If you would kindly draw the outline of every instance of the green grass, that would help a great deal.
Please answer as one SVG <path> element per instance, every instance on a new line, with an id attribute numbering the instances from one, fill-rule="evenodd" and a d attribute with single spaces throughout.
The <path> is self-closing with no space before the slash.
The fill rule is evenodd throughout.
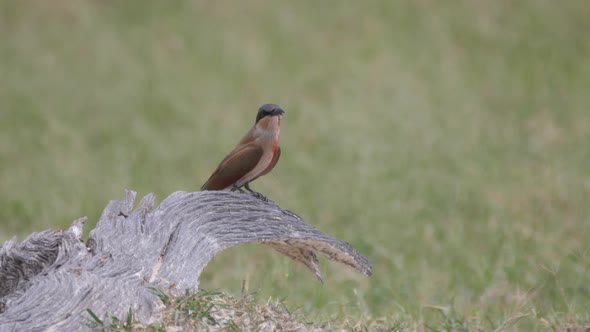
<path id="1" fill-rule="evenodd" d="M 299 311 L 292 312 L 284 302 L 276 299 L 270 299 L 265 303 L 261 303 L 254 293 L 245 294 L 235 297 L 224 292 L 213 292 L 201 290 L 195 292 L 189 291 L 180 294 L 159 289 L 153 289 L 154 293 L 162 300 L 164 308 L 160 313 L 158 321 L 148 325 L 136 320 L 131 308 L 123 319 L 107 313 L 102 318 L 89 308 L 85 310 L 88 315 L 86 322 L 88 326 L 96 328 L 102 331 L 148 331 L 152 332 L 175 331 L 294 331 L 316 332 L 327 330 L 342 330 L 365 331 L 378 328 L 382 331 L 403 331 L 406 326 L 402 323 L 389 324 L 381 322 L 359 323 L 353 325 L 349 322 L 340 322 L 336 324 L 329 322 L 315 323 L 311 322 Z"/>
<path id="2" fill-rule="evenodd" d="M 445 321 L 464 322 L 472 329 L 538 330 L 590 324 L 590 203 L 590 56 L 588 2 L 580 0 L 557 3 L 548 0 L 498 1 L 436 1 L 300 2 L 104 1 L 31 1 L 27 3 L 5 0 L 0 5 L 0 240 L 51 227 L 63 227 L 84 214 L 95 223 L 109 199 L 121 197 L 125 188 L 156 193 L 160 199 L 177 190 L 196 190 L 254 121 L 256 109 L 264 102 L 276 102 L 287 111 L 282 127 L 282 158 L 273 172 L 252 185 L 326 233 L 348 241 L 372 260 L 375 275 L 368 279 L 337 265 L 322 260 L 325 284 L 320 286 L 303 268 L 261 246 L 234 247 L 215 258 L 202 276 L 202 287 L 239 293 L 243 281 L 263 299 L 274 296 L 322 321 L 350 319 L 407 322 L 422 328 L 444 329 Z"/>

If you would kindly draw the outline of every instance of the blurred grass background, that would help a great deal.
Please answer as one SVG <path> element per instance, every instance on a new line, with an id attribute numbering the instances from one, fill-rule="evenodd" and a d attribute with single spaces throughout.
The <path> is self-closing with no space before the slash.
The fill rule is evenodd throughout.
<path id="1" fill-rule="evenodd" d="M 561 324 L 590 322 L 590 203 L 590 3 L 580 0 L 557 3 L 548 0 L 496 1 L 373 0 L 364 2 L 312 1 L 240 2 L 220 1 L 0 1 L 0 241 L 52 227 L 66 227 L 73 219 L 87 214 L 94 224 L 108 200 L 121 197 L 125 188 L 156 193 L 160 200 L 175 190 L 196 190 L 252 124 L 261 103 L 275 102 L 287 110 L 282 127 L 282 158 L 273 172 L 252 185 L 326 233 L 348 241 L 373 261 L 374 277 L 365 278 L 336 264 L 321 262 L 326 283 L 320 286 L 303 268 L 261 246 L 235 247 L 215 258 L 203 275 L 201 287 L 239 292 L 243 280 L 264 299 L 269 296 L 287 298 L 287 303 L 323 319 L 382 319 L 434 326 L 452 318 L 485 329 L 516 323 L 511 328 L 525 330 Z"/>

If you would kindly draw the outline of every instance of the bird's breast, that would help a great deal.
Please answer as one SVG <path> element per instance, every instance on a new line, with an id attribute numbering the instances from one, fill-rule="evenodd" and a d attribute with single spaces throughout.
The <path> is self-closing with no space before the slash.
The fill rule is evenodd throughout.
<path id="1" fill-rule="evenodd" d="M 277 130 L 276 135 L 275 135 L 273 144 L 272 148 L 273 154 L 275 153 L 279 146 L 280 136 L 280 130 L 281 129 Z"/>
<path id="2" fill-rule="evenodd" d="M 263 154 L 258 165 L 260 168 L 265 169 L 270 163 L 279 146 L 280 134 L 280 116 L 272 116 L 274 117 L 265 118 L 257 124 L 254 130 L 255 143 L 263 148 Z"/>

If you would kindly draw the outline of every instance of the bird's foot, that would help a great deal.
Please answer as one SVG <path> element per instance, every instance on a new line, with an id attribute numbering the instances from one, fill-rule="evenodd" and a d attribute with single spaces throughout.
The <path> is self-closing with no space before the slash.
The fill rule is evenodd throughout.
<path id="1" fill-rule="evenodd" d="M 262 194 L 251 189 L 248 181 L 244 186 L 245 189 L 249 191 L 250 195 L 251 195 L 257 198 L 258 199 L 265 201 L 268 201 L 268 198 Z"/>
<path id="2" fill-rule="evenodd" d="M 268 198 L 264 195 L 258 192 L 252 191 L 251 190 L 250 195 L 251 195 L 256 198 L 266 202 L 268 201 Z"/>
<path id="3" fill-rule="evenodd" d="M 241 187 L 237 187 L 234 183 L 234 185 L 231 190 L 232 191 L 238 191 L 242 193 L 247 193 L 256 198 L 266 202 L 268 201 L 268 198 L 264 195 L 251 189 L 248 182 L 242 187 L 246 189 L 247 190 L 243 190 Z"/>

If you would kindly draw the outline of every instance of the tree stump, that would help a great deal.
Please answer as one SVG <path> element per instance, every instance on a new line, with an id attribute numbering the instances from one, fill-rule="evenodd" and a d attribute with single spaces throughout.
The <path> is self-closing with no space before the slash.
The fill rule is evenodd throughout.
<path id="1" fill-rule="evenodd" d="M 212 257 L 222 250 L 241 243 L 262 243 L 302 264 L 322 282 L 316 252 L 370 276 L 372 267 L 369 261 L 347 243 L 322 233 L 295 214 L 282 208 L 265 196 L 223 191 L 175 192 L 154 209 L 155 195 L 147 194 L 133 210 L 136 192 L 126 191 L 124 199 L 111 201 L 104 210 L 95 228 L 90 233 L 86 244 L 81 240 L 82 228 L 86 218 L 77 219 L 68 230 L 48 230 L 33 234 L 19 244 L 14 238 L 0 246 L 0 331 L 69 331 L 92 330 L 87 307 L 100 316 L 106 313 L 122 318 L 131 309 L 138 321 L 152 322 L 163 307 L 161 300 L 153 293 L 152 288 L 168 289 L 174 287 L 179 290 L 197 290 L 199 276 Z"/>

